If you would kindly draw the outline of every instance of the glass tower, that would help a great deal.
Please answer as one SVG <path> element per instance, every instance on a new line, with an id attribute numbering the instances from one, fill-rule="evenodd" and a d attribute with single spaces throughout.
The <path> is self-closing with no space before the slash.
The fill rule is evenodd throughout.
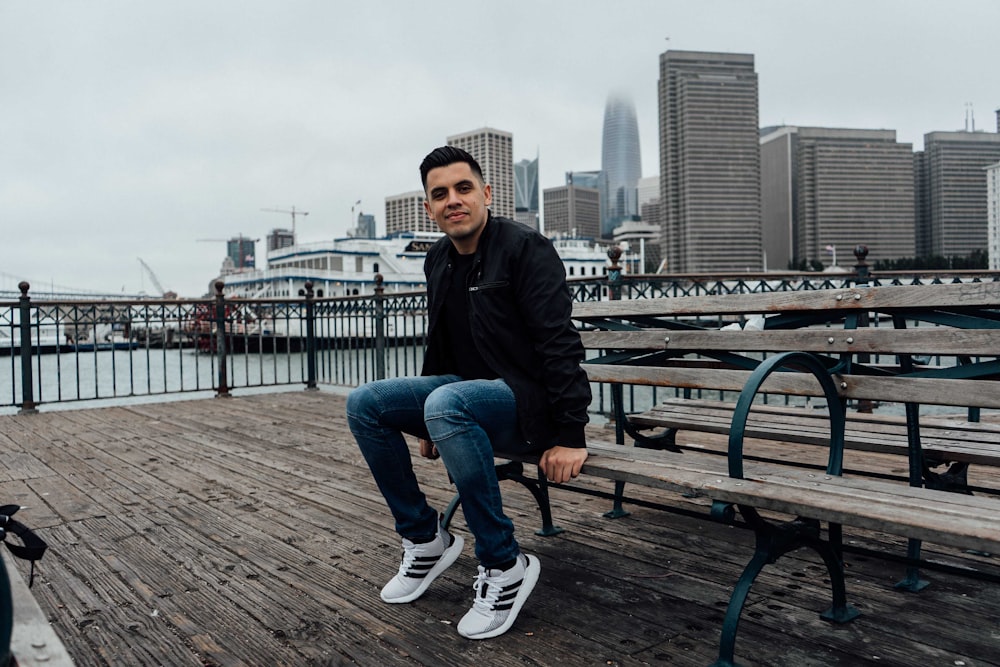
<path id="1" fill-rule="evenodd" d="M 625 221 L 638 216 L 637 187 L 641 174 L 641 158 L 636 113 L 632 99 L 613 93 L 608 99 L 605 107 L 602 142 L 602 156 L 600 186 L 601 204 L 601 236 L 611 238 L 613 229 Z"/>

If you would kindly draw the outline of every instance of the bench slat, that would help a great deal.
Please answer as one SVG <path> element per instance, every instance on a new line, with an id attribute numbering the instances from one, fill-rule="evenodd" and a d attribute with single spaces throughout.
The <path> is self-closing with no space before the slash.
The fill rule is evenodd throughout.
<path id="1" fill-rule="evenodd" d="M 841 397 L 851 399 L 864 399 L 893 402 L 966 407 L 1000 408 L 1000 381 L 885 377 L 835 375 L 834 379 Z M 584 364 L 591 382 L 614 382 L 627 384 L 650 385 L 697 389 L 708 389 L 740 392 L 750 375 L 750 371 L 709 368 L 685 368 L 665 366 L 630 366 L 599 364 Z M 777 372 L 768 377 L 760 390 L 765 393 L 818 397 L 823 395 L 818 383 L 811 375 L 791 372 Z"/>
<path id="2" fill-rule="evenodd" d="M 829 310 L 834 311 L 949 309 L 978 307 L 983 308 L 1000 308 L 1000 283 L 988 283 L 912 286 L 861 287 L 794 292 L 776 292 L 655 298 L 597 302 L 579 302 L 573 305 L 573 318 L 581 320 L 632 316 L 655 317 L 689 316 L 713 314 L 729 314 L 736 315 Z"/>
<path id="3" fill-rule="evenodd" d="M 656 457 L 634 456 L 635 448 L 593 444 L 588 446 L 591 456 L 582 471 L 586 474 L 673 491 L 698 491 L 713 499 L 863 528 L 884 531 L 961 548 L 1000 552 L 1000 515 L 996 511 L 996 504 L 979 497 L 931 490 L 865 478 L 837 477 L 791 470 L 779 471 L 774 467 L 760 467 L 743 480 L 729 478 L 720 467 L 719 457 L 693 453 L 652 452 Z"/>
<path id="4" fill-rule="evenodd" d="M 999 425 L 964 422 L 938 422 L 921 420 L 921 441 L 924 454 L 946 460 L 1000 466 L 1000 429 Z M 745 437 L 783 441 L 791 443 L 826 446 L 830 443 L 827 411 L 756 404 L 749 414 Z M 643 428 L 665 428 L 721 434 L 729 434 L 735 404 L 691 399 L 666 399 L 645 412 L 629 415 L 630 421 Z M 849 413 L 845 430 L 845 445 L 848 449 L 907 455 L 906 426 L 901 417 L 895 421 L 856 419 L 858 413 Z M 979 426 L 972 441 L 966 428 L 957 429 L 955 425 Z"/>
<path id="5" fill-rule="evenodd" d="M 593 349 L 654 350 L 693 350 L 747 352 L 794 350 L 818 353 L 921 354 L 946 355 L 997 356 L 1000 351 L 1000 330 L 972 330 L 924 327 L 909 329 L 878 328 L 849 330 L 828 328 L 808 330 L 728 330 L 680 331 L 665 329 L 647 329 L 639 331 L 593 331 L 580 333 L 586 348 Z"/>

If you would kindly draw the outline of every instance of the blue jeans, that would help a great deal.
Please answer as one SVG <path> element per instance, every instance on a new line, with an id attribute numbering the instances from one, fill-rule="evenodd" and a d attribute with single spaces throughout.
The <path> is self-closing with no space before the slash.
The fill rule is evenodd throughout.
<path id="1" fill-rule="evenodd" d="M 475 539 L 476 556 L 484 567 L 491 568 L 514 559 L 519 552 L 512 521 L 504 514 L 499 486 L 494 467 L 494 447 L 512 452 L 527 451 L 530 447 L 519 434 L 515 400 L 512 390 L 501 380 L 462 380 L 458 375 L 406 377 L 371 382 L 352 391 L 347 400 L 348 423 L 395 520 L 396 531 L 404 538 L 419 541 L 433 538 L 437 533 L 438 513 L 430 507 L 416 479 L 408 446 L 402 433 L 433 441 L 458 491 L 465 519 Z"/>

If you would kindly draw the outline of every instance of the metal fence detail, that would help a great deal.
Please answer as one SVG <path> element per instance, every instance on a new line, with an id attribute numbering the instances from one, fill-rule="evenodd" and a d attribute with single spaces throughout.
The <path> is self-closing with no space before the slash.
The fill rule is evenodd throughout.
<path id="1" fill-rule="evenodd" d="M 47 404 L 200 392 L 226 396 L 239 389 L 291 385 L 315 388 L 320 384 L 353 387 L 378 378 L 420 374 L 428 322 L 425 292 L 386 294 L 378 275 L 374 295 L 327 298 L 309 283 L 298 297 L 279 299 L 225 299 L 220 280 L 212 298 L 184 299 L 33 300 L 27 283 L 20 283 L 21 297 L 15 302 L 0 302 L 0 409 L 18 408 L 30 413 Z M 872 285 L 999 281 L 999 272 L 900 274 L 870 274 L 863 255 L 859 255 L 855 273 L 821 274 L 652 275 L 626 276 L 613 260 L 605 277 L 568 280 L 573 299 L 582 301 L 841 288 L 861 282 Z M 595 387 L 595 413 L 607 411 L 606 387 Z M 630 388 L 626 390 L 637 407 L 657 399 Z"/>

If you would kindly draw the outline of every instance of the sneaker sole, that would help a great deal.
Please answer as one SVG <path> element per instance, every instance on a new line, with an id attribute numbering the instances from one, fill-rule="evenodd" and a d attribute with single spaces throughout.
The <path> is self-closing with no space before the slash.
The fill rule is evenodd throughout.
<path id="1" fill-rule="evenodd" d="M 526 555 L 527 565 L 522 583 L 508 617 L 502 625 L 490 631 L 472 635 L 463 634 L 464 638 L 475 640 L 492 638 L 506 633 L 514 624 L 521 609 L 533 590 L 540 574 L 540 563 L 537 557 L 530 555 Z"/>
<path id="2" fill-rule="evenodd" d="M 384 602 L 392 604 L 398 604 L 411 602 L 419 598 L 427 589 L 436 578 L 450 567 L 457 559 L 461 553 L 464 547 L 464 538 L 458 535 L 452 534 L 453 542 L 451 546 L 444 550 L 441 557 L 435 565 L 429 572 L 418 587 L 418 588 L 408 595 L 396 598 L 388 598 L 383 595 L 379 595 Z"/>

